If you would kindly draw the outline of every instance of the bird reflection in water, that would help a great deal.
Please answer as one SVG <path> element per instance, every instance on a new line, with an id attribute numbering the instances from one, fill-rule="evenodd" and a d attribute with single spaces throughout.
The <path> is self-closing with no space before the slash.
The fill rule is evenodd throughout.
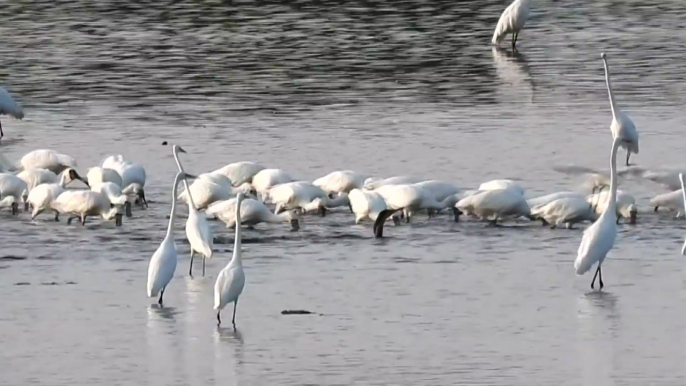
<path id="1" fill-rule="evenodd" d="M 535 87 L 534 79 L 526 57 L 525 55 L 516 50 L 512 51 L 499 47 L 493 47 L 492 50 L 496 74 L 501 83 L 508 95 L 512 93 L 515 99 L 521 100 L 520 96 L 521 90 L 530 90 L 530 102 L 533 102 Z"/>

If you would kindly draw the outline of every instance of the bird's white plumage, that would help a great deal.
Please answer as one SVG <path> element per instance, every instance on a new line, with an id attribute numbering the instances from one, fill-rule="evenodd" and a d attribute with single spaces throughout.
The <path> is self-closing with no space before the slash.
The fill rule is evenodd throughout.
<path id="1" fill-rule="evenodd" d="M 51 205 L 54 200 L 63 193 L 65 186 L 79 176 L 73 169 L 66 169 L 60 174 L 58 182 L 46 183 L 41 183 L 30 190 L 26 201 L 32 206 L 32 219 L 34 219 L 41 213 L 46 210 L 51 209 Z M 51 175 L 53 173 L 48 171 Z"/>
<path id="2" fill-rule="evenodd" d="M 580 193 L 571 191 L 567 191 L 563 192 L 558 192 L 545 195 L 529 199 L 527 201 L 532 211 L 537 207 L 545 205 L 561 198 L 571 197 L 585 199 L 585 196 Z"/>
<path id="3" fill-rule="evenodd" d="M 172 279 L 177 265 L 178 256 L 173 231 L 173 225 L 176 212 L 177 192 L 178 184 L 184 176 L 180 171 L 175 177 L 172 190 L 172 204 L 170 217 L 166 235 L 160 245 L 151 258 L 148 269 L 147 292 L 148 297 L 152 297 L 156 296 L 164 289 L 165 289 Z"/>
<path id="4" fill-rule="evenodd" d="M 54 210 L 60 213 L 78 216 L 83 220 L 88 216 L 100 216 L 106 220 L 112 220 L 119 212 L 119 208 L 111 208 L 109 198 L 102 193 L 98 193 L 91 190 L 64 190 L 51 202 L 50 207 Z"/>
<path id="5" fill-rule="evenodd" d="M 492 180 L 481 184 L 478 189 L 479 191 L 494 190 L 500 190 L 507 189 L 512 190 L 520 194 L 520 195 L 524 195 L 525 189 L 514 181 L 505 179 L 500 179 L 498 180 Z"/>
<path id="6" fill-rule="evenodd" d="M 23 156 L 19 162 L 21 170 L 38 169 L 46 169 L 51 171 L 56 174 L 61 173 L 64 169 L 71 168 L 75 169 L 77 165 L 76 161 L 70 156 L 46 149 L 38 149 L 30 152 Z"/>
<path id="7" fill-rule="evenodd" d="M 296 210 L 291 210 L 278 214 L 273 214 L 264 203 L 256 199 L 245 198 L 241 204 L 241 218 L 242 224 L 252 226 L 261 223 L 288 223 L 298 218 Z M 211 217 L 216 217 L 226 224 L 227 228 L 232 227 L 236 224 L 236 197 L 228 200 L 217 202 L 213 204 L 207 209 L 206 214 Z"/>
<path id="8" fill-rule="evenodd" d="M 679 177 L 683 199 L 683 204 L 685 208 L 686 206 L 686 185 L 684 181 L 683 173 L 679 173 Z M 686 255 L 686 239 L 685 241 L 681 251 L 682 255 Z"/>
<path id="9" fill-rule="evenodd" d="M 623 218 L 631 218 L 631 211 L 637 211 L 635 199 L 632 195 L 621 190 L 617 190 L 616 195 L 616 203 L 617 215 Z M 601 192 L 590 195 L 586 197 L 586 201 L 592 206 L 596 214 L 601 215 L 605 210 L 609 202 L 608 200 L 611 193 L 606 190 Z"/>
<path id="10" fill-rule="evenodd" d="M 613 117 L 611 125 L 611 131 L 614 138 L 618 138 L 621 140 L 620 145 L 622 148 L 626 149 L 628 153 L 639 153 L 639 136 L 635 125 L 631 118 L 618 108 L 616 102 L 611 83 L 608 63 L 606 54 L 602 53 L 601 55 L 604 65 L 606 81 Z M 627 165 L 628 163 L 628 154 L 627 156 Z"/>
<path id="11" fill-rule="evenodd" d="M 106 182 L 110 182 L 122 187 L 123 182 L 121 177 L 117 171 L 112 169 L 106 168 L 102 168 L 98 166 L 89 169 L 87 173 L 87 179 L 89 186 L 93 187 Z"/>
<path id="12" fill-rule="evenodd" d="M 565 224 L 569 226 L 584 221 L 593 221 L 597 218 L 591 207 L 584 197 L 580 195 L 574 196 L 570 196 L 558 198 L 548 203 L 531 208 L 531 217 L 542 219 L 548 223 L 557 226 Z"/>
<path id="13" fill-rule="evenodd" d="M 6 89 L 0 86 L 0 115 L 8 115 L 13 117 L 17 119 L 23 119 L 24 115 L 23 109 L 21 107 L 14 99 Z"/>
<path id="14" fill-rule="evenodd" d="M 348 193 L 353 189 L 358 189 L 363 188 L 366 176 L 349 170 L 345 171 L 335 171 L 328 174 L 313 181 L 313 184 L 328 193 L 337 194 L 344 193 Z"/>
<path id="15" fill-rule="evenodd" d="M 462 212 L 468 215 L 474 215 L 483 220 L 499 220 L 506 217 L 517 216 L 528 216 L 531 212 L 527 202 L 517 189 L 496 189 L 494 190 L 485 190 L 477 192 L 460 200 L 455 206 Z"/>
<path id="16" fill-rule="evenodd" d="M 28 187 L 26 183 L 21 179 L 15 175 L 7 173 L 0 173 L 0 198 L 3 198 L 7 196 L 11 196 L 15 197 L 16 202 L 20 202 L 23 196 L 28 194 Z"/>
<path id="17" fill-rule="evenodd" d="M 121 183 L 122 193 L 128 195 L 140 194 L 144 189 L 147 177 L 144 167 L 136 162 L 125 160 L 122 155 L 114 155 L 106 158 L 102 163 L 101 168 L 114 170 L 121 178 Z"/>
<path id="18" fill-rule="evenodd" d="M 23 180 L 27 185 L 29 192 L 38 185 L 43 184 L 48 184 L 55 183 L 59 182 L 59 178 L 56 174 L 49 170 L 45 169 L 27 169 L 29 170 L 24 170 L 17 174 L 17 177 Z"/>
<path id="19" fill-rule="evenodd" d="M 278 169 L 263 169 L 253 176 L 252 185 L 258 194 L 262 197 L 263 201 L 269 201 L 269 191 L 271 188 L 280 184 L 287 183 L 294 181 L 293 177 L 288 172 Z"/>
<path id="20" fill-rule="evenodd" d="M 106 196 L 109 200 L 111 204 L 116 205 L 125 205 L 127 201 L 127 195 L 122 194 L 121 187 L 117 184 L 113 182 L 100 182 L 102 183 L 91 184 L 91 190 L 102 194 Z"/>
<path id="21" fill-rule="evenodd" d="M 530 0 L 515 0 L 503 11 L 497 25 L 492 38 L 492 44 L 499 44 L 508 34 L 517 33 L 523 28 L 529 18 L 530 10 Z"/>
<path id="22" fill-rule="evenodd" d="M 337 197 L 332 199 L 328 197 L 327 192 L 312 183 L 305 181 L 296 181 L 277 185 L 270 189 L 268 193 L 271 202 L 277 205 L 277 214 L 282 208 L 288 210 L 297 208 L 301 208 L 305 211 L 315 210 L 323 206 L 331 208 L 346 205 L 349 203 L 347 195 Z"/>
<path id="23" fill-rule="evenodd" d="M 355 215 L 355 222 L 359 223 L 366 218 L 370 219 L 375 222 L 380 212 L 387 209 L 386 203 L 382 196 L 378 192 L 361 189 L 352 189 L 348 195 L 353 212 Z"/>
<path id="24" fill-rule="evenodd" d="M 214 309 L 218 311 L 222 310 L 228 303 L 236 303 L 244 288 L 245 284 L 245 276 L 242 264 L 241 237 L 242 237 L 241 216 L 241 204 L 243 200 L 243 195 L 241 192 L 236 199 L 236 226 L 234 248 L 232 258 L 225 268 L 221 270 L 216 280 L 214 290 Z"/>
<path id="25" fill-rule="evenodd" d="M 617 234 L 616 215 L 617 210 L 616 197 L 617 191 L 616 154 L 621 141 L 615 137 L 613 144 L 610 160 L 611 168 L 611 179 L 610 194 L 607 196 L 605 209 L 597 220 L 588 228 L 584 232 L 578 251 L 577 257 L 574 263 L 575 270 L 577 275 L 581 275 L 589 271 L 596 263 L 600 266 L 613 246 Z"/>
<path id="26" fill-rule="evenodd" d="M 265 168 L 263 166 L 253 162 L 243 161 L 241 162 L 231 163 L 212 172 L 214 174 L 218 173 L 226 176 L 232 181 L 233 185 L 237 187 L 245 183 L 251 183 L 254 176 L 259 172 Z"/>
<path id="27" fill-rule="evenodd" d="M 208 207 L 215 202 L 226 200 L 235 196 L 242 191 L 240 188 L 234 188 L 229 180 L 226 176 L 220 174 L 212 173 L 205 173 L 198 176 L 188 187 L 196 207 L 200 210 Z M 180 194 L 178 198 L 182 200 L 188 204 L 189 202 L 186 190 Z"/>
<path id="28" fill-rule="evenodd" d="M 363 187 L 368 190 L 374 190 L 387 185 L 412 184 L 418 183 L 423 181 L 422 179 L 414 177 L 408 176 L 393 176 L 395 177 L 384 178 L 386 179 L 367 178 L 364 183 Z"/>

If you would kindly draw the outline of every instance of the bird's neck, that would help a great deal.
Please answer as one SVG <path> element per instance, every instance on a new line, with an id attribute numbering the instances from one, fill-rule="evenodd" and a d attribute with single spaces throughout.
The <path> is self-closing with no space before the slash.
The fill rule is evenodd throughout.
<path id="1" fill-rule="evenodd" d="M 241 212 L 241 201 L 237 200 L 235 222 L 235 238 L 233 254 L 232 258 L 229 265 L 242 265 L 241 253 L 242 237 Z"/>
<path id="2" fill-rule="evenodd" d="M 610 74 L 608 65 L 606 59 L 603 59 L 604 66 L 605 70 L 606 84 L 608 91 L 610 101 L 611 105 L 612 114 L 615 119 L 618 119 L 617 112 L 617 108 L 616 103 L 611 84 Z"/>
<path id="3" fill-rule="evenodd" d="M 197 209 L 192 198 L 187 179 L 184 174 L 184 176 L 183 180 L 186 193 L 188 200 L 187 202 L 189 206 L 189 210 Z M 185 173 L 185 170 L 183 168 L 177 153 L 178 152 L 174 151 L 174 156 L 179 172 Z"/>
<path id="4" fill-rule="evenodd" d="M 63 189 L 68 183 L 68 174 L 64 173 L 62 173 L 60 178 L 60 182 L 59 184 Z"/>
<path id="5" fill-rule="evenodd" d="M 178 173 L 175 178 L 173 187 L 172 192 L 172 206 L 170 216 L 167 233 L 165 239 L 169 239 L 173 237 L 173 223 L 175 218 L 176 210 L 177 197 L 178 187 L 179 182 L 183 175 L 182 173 Z"/>

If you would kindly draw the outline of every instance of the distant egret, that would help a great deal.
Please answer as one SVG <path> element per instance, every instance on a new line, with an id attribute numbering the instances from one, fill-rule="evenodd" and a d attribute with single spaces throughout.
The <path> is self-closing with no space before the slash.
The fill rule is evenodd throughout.
<path id="1" fill-rule="evenodd" d="M 232 322 L 235 330 L 235 318 L 238 299 L 244 289 L 245 281 L 245 276 L 242 265 L 241 252 L 241 203 L 244 197 L 242 193 L 239 193 L 236 199 L 236 216 L 235 239 L 232 259 L 225 268 L 220 271 L 215 284 L 214 293 L 214 309 L 217 310 L 217 316 L 218 326 L 221 322 L 220 311 L 228 304 L 234 302 Z"/>
<path id="2" fill-rule="evenodd" d="M 151 258 L 148 269 L 147 293 L 148 297 L 153 297 L 160 293 L 158 302 L 161 306 L 163 302 L 163 295 L 167 286 L 172 279 L 177 265 L 177 251 L 173 231 L 173 227 L 176 211 L 177 195 L 178 185 L 182 178 L 185 178 L 185 173 L 179 172 L 175 177 L 172 190 L 172 204 L 170 217 L 166 236 Z"/>
<path id="3" fill-rule="evenodd" d="M 620 146 L 621 138 L 614 138 L 611 153 L 611 173 L 610 194 L 607 200 L 608 202 L 605 209 L 598 219 L 588 228 L 584 232 L 583 236 L 574 265 L 577 275 L 582 275 L 590 270 L 594 264 L 598 263 L 596 271 L 591 284 L 593 290 L 596 277 L 600 278 L 599 279 L 600 290 L 604 286 L 602 278 L 601 266 L 608 253 L 613 247 L 617 232 L 616 215 L 617 217 L 617 205 L 616 201 L 618 184 L 616 158 L 619 145 Z"/>
<path id="4" fill-rule="evenodd" d="M 492 38 L 492 44 L 498 45 L 508 34 L 512 34 L 512 49 L 515 50 L 519 31 L 523 28 L 529 17 L 531 0 L 516 0 L 505 9 L 500 18 Z"/>
<path id="5" fill-rule="evenodd" d="M 13 98 L 5 88 L 0 87 L 0 115 L 8 115 L 13 117 L 17 119 L 23 119 L 24 115 L 22 108 L 17 104 Z M 4 135 L 1 123 L 0 124 L 0 140 Z"/>
<path id="6" fill-rule="evenodd" d="M 206 258 L 211 258 L 213 254 L 213 237 L 210 226 L 205 216 L 199 213 L 198 209 L 195 204 L 186 178 L 183 180 L 187 193 L 189 213 L 185 228 L 187 239 L 189 240 L 191 251 L 189 274 L 192 278 L 192 273 L 193 261 L 195 253 L 202 255 L 202 267 L 203 277 L 205 274 L 205 268 Z M 179 146 L 173 145 L 173 155 L 180 172 L 185 173 L 180 161 L 178 157 L 178 153 L 187 153 Z"/>
<path id="7" fill-rule="evenodd" d="M 603 61 L 605 70 L 606 84 L 608 90 L 613 118 L 611 125 L 611 130 L 614 138 L 621 138 L 620 146 L 627 150 L 626 166 L 629 166 L 629 160 L 631 152 L 638 154 L 639 152 L 639 136 L 634 123 L 629 116 L 624 113 L 617 107 L 610 79 L 609 68 L 607 62 L 607 56 L 605 53 L 601 53 L 601 58 Z"/>

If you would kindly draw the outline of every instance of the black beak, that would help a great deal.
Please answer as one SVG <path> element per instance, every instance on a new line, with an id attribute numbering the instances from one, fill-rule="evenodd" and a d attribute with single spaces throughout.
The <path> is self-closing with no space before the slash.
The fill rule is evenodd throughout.
<path id="1" fill-rule="evenodd" d="M 90 188 L 90 186 L 86 179 L 85 179 L 81 177 L 76 177 L 81 181 L 87 186 Z"/>
<path id="2" fill-rule="evenodd" d="M 292 219 L 291 221 L 290 219 L 291 230 L 294 231 L 298 231 L 299 229 L 299 223 L 298 219 Z"/>
<path id="3" fill-rule="evenodd" d="M 453 209 L 454 219 L 455 222 L 459 222 L 459 217 L 462 213 L 458 208 L 454 207 Z"/>
<path id="4" fill-rule="evenodd" d="M 144 191 L 142 190 L 140 191 L 139 191 L 138 195 L 141 201 L 141 203 L 147 210 L 148 206 L 147 201 L 146 202 Z"/>

